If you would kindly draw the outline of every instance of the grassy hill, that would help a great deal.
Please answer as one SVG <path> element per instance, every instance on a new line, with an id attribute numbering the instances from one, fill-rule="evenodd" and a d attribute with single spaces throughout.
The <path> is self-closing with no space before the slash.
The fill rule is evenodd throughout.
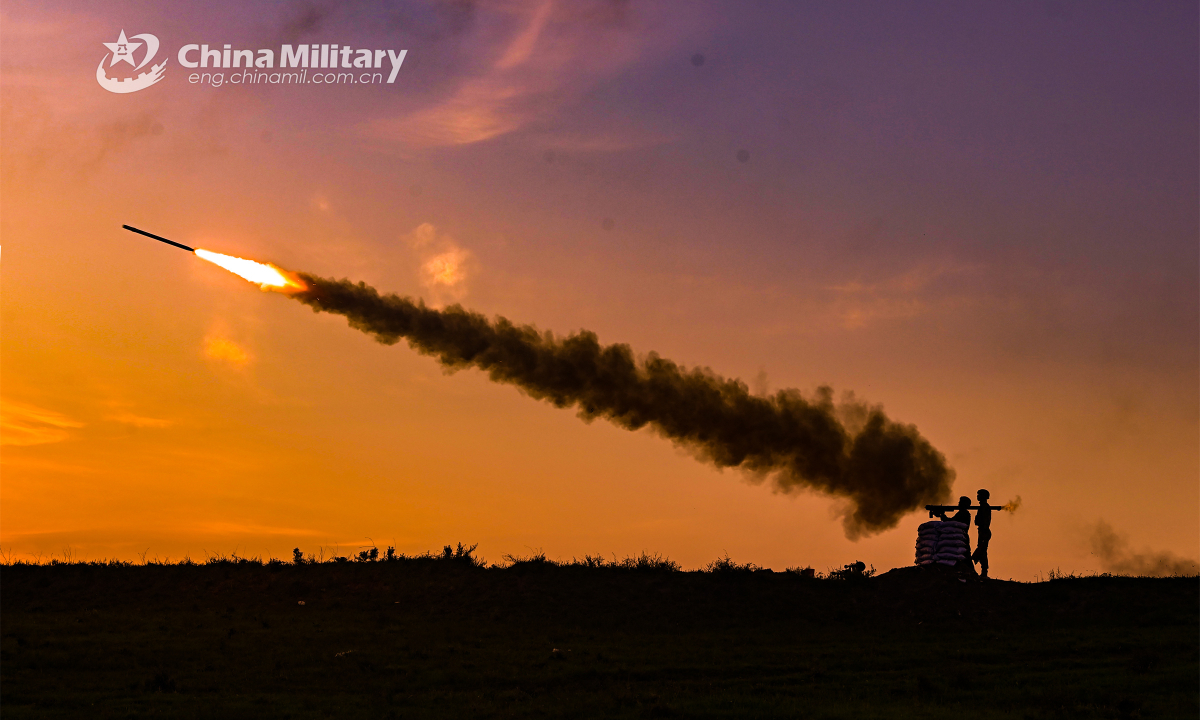
<path id="1" fill-rule="evenodd" d="M 490 569 L 453 555 L 372 562 L 286 563 L 220 561 L 203 564 L 12 564 L 0 567 L 0 708 L 6 718 L 109 717 L 371 717 L 631 717 L 1196 718 L 1200 713 L 1200 583 L 1194 578 L 1065 578 L 1042 583 L 960 582 L 951 574 L 904 568 L 869 579 L 815 579 L 724 564 L 709 572 L 680 572 L 671 563 L 648 558 L 615 566 L 559 565 L 538 559 Z"/>

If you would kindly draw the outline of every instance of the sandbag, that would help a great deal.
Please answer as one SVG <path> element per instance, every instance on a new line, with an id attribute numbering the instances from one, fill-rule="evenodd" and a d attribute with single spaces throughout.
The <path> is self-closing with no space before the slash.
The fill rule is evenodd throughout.
<path id="1" fill-rule="evenodd" d="M 941 520 L 922 523 L 918 529 L 918 535 L 915 547 L 915 565 L 941 564 L 950 567 L 956 567 L 968 562 L 970 548 L 969 525 L 955 521 Z"/>

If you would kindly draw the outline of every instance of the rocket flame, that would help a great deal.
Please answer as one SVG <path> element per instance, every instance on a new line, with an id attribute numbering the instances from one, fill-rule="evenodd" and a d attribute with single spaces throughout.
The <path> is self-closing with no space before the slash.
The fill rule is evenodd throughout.
<path id="1" fill-rule="evenodd" d="M 213 263 L 253 283 L 260 285 L 264 290 L 269 289 L 287 290 L 292 289 L 304 289 L 305 285 L 300 281 L 284 271 L 274 266 L 236 257 L 213 252 L 199 248 L 194 250 L 195 254 L 201 258 Z"/>
<path id="2" fill-rule="evenodd" d="M 1021 497 L 1019 495 L 1001 507 L 1002 510 L 1010 512 L 1015 512 L 1019 508 L 1022 503 Z"/>

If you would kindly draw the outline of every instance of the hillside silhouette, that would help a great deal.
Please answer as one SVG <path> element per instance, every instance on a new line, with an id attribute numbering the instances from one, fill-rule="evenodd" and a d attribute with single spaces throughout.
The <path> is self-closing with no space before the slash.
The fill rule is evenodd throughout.
<path id="1" fill-rule="evenodd" d="M 1044 583 L 962 582 L 952 573 L 908 567 L 876 575 L 854 565 L 816 578 L 801 572 L 774 572 L 722 558 L 700 571 L 685 572 L 660 556 L 555 563 L 541 555 L 509 559 L 505 567 L 485 567 L 460 544 L 439 554 L 408 558 L 368 551 L 361 561 L 289 562 L 217 558 L 201 564 L 65 563 L 3 566 L 1 705 L 6 718 L 105 717 L 799 717 L 1045 718 L 1196 717 L 1200 690 L 1197 638 L 1200 601 L 1197 578 L 1061 577 Z"/>

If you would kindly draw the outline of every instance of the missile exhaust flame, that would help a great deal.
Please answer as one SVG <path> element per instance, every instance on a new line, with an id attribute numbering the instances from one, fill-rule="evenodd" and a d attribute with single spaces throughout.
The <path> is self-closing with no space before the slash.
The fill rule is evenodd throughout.
<path id="1" fill-rule="evenodd" d="M 251 282 L 259 285 L 263 290 L 272 289 L 286 290 L 290 289 L 302 289 L 306 287 L 299 281 L 275 266 L 197 248 L 193 251 L 198 257 L 213 263 Z"/>

